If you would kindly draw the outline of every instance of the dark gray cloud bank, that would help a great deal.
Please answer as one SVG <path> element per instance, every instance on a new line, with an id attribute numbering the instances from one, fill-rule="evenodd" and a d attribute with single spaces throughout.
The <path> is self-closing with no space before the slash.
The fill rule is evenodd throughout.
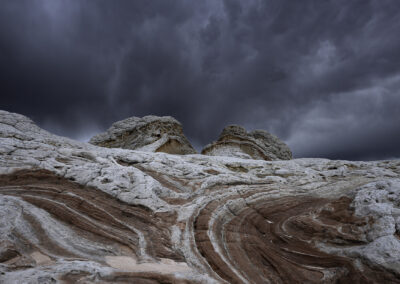
<path id="1" fill-rule="evenodd" d="M 341 0 L 323 1 L 211 0 L 207 1 L 165 0 L 139 1 L 1 0 L 0 8 L 0 108 L 28 115 L 44 128 L 59 134 L 79 139 L 85 139 L 109 126 L 112 122 L 129 116 L 160 115 L 172 115 L 183 123 L 185 132 L 194 145 L 199 148 L 215 139 L 226 124 L 237 123 L 249 129 L 265 129 L 279 136 L 290 145 L 296 157 L 324 157 L 338 159 L 380 159 L 400 157 L 400 4 L 398 0 L 355 1 Z"/>

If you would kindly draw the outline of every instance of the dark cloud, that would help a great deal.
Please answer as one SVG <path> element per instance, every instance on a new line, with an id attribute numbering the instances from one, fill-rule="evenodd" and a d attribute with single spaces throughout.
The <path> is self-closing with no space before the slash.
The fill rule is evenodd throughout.
<path id="1" fill-rule="evenodd" d="M 210 1 L 131 1 L 3 0 L 0 7 L 0 108 L 30 116 L 43 127 L 60 134 L 84 140 L 94 133 L 107 128 L 113 121 L 130 116 L 157 115 L 172 115 L 182 122 L 186 133 L 197 148 L 215 139 L 223 127 L 230 122 L 240 124 L 250 129 L 266 129 L 278 135 L 290 145 L 297 157 L 320 157 L 350 159 L 379 159 L 400 157 L 400 37 L 400 5 L 397 0 L 371 1 L 258 1 Z"/>

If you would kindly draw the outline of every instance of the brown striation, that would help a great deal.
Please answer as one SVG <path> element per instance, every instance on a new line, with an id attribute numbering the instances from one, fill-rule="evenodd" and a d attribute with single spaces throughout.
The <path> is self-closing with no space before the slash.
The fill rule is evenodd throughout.
<path id="1" fill-rule="evenodd" d="M 192 248 L 198 255 L 199 260 L 209 267 L 208 274 L 217 276 L 229 283 L 400 283 L 399 275 L 367 263 L 356 265 L 352 259 L 326 253 L 318 249 L 318 244 L 323 243 L 338 247 L 348 247 L 367 243 L 362 227 L 374 221 L 369 218 L 356 216 L 351 206 L 352 199 L 344 196 L 337 199 L 319 198 L 306 196 L 269 198 L 271 189 L 251 186 L 245 194 L 232 193 L 221 198 L 216 198 L 203 205 L 199 211 L 188 220 L 192 223 L 194 236 Z M 108 256 L 123 256 L 137 259 L 139 263 L 151 258 L 159 260 L 165 258 L 179 262 L 188 261 L 181 252 L 173 249 L 170 229 L 174 224 L 184 230 L 185 225 L 177 221 L 177 216 L 170 213 L 156 213 L 143 206 L 128 205 L 95 188 L 80 185 L 45 170 L 22 170 L 12 174 L 0 176 L 0 195 L 19 198 L 49 213 L 53 217 L 73 230 L 75 236 L 101 245 L 105 249 L 100 251 L 84 250 L 77 254 L 71 248 L 62 246 L 49 235 L 47 228 L 28 212 L 23 213 L 23 218 L 33 227 L 39 242 L 35 243 L 16 232 L 10 232 L 17 241 L 11 242 L 3 241 L 0 246 L 0 261 L 7 264 L 11 270 L 38 265 L 38 256 L 33 260 L 26 256 L 38 251 L 44 262 L 53 262 L 60 258 L 72 260 L 77 259 L 95 260 L 106 265 Z M 99 281 L 117 283 L 190 283 L 194 281 L 177 278 L 172 274 L 149 271 L 132 271 L 126 270 L 98 276 Z M 167 187 L 177 192 L 188 190 L 183 181 L 147 170 L 147 173 Z M 85 271 L 75 272 L 68 271 L 59 279 L 69 283 L 93 280 L 93 275 Z M 212 191 L 231 190 L 229 186 L 215 187 Z M 141 244 L 139 233 L 143 235 L 146 245 Z"/>
<path id="2" fill-rule="evenodd" d="M 326 242 L 339 246 L 349 246 L 359 244 L 365 241 L 360 228 L 367 222 L 367 218 L 357 218 L 349 205 L 352 200 L 347 197 L 343 197 L 336 200 L 306 197 L 289 197 L 266 200 L 259 200 L 253 204 L 242 206 L 244 201 L 241 196 L 230 196 L 229 199 L 209 202 L 199 213 L 194 222 L 195 239 L 197 248 L 213 270 L 222 278 L 231 283 L 389 283 L 400 283 L 399 276 L 375 267 L 371 267 L 364 263 L 362 270 L 354 265 L 353 261 L 348 258 L 328 254 L 319 250 L 316 245 L 320 242 Z M 239 208 L 234 205 L 224 207 L 220 204 L 231 204 L 239 200 Z"/>
<path id="3" fill-rule="evenodd" d="M 14 244 L 2 240 L 0 255 L 0 262 L 7 263 L 15 263 L 14 268 L 33 265 L 21 260 L 23 255 L 29 255 L 39 250 L 41 255 L 52 260 L 61 259 L 93 259 L 101 263 L 106 263 L 104 256 L 123 255 L 142 262 L 148 260 L 148 258 L 157 259 L 167 258 L 178 262 L 184 260 L 181 254 L 171 249 L 170 226 L 175 223 L 176 216 L 168 213 L 156 213 L 143 206 L 135 206 L 126 204 L 95 188 L 80 185 L 58 176 L 46 170 L 22 170 L 9 175 L 0 175 L 0 195 L 20 198 L 29 203 L 48 212 L 52 217 L 73 230 L 73 237 L 100 244 L 105 250 L 93 250 L 81 251 L 77 255 L 72 248 L 62 246 L 49 236 L 48 229 L 28 212 L 22 212 L 23 219 L 30 224 L 34 231 L 32 238 L 37 238 L 38 242 L 34 243 L 16 231 L 9 232 L 14 240 Z M 168 275 L 137 271 L 139 272 L 120 273 L 104 276 L 102 280 L 114 283 L 125 283 L 133 281 L 137 283 L 187 283 Z M 63 279 L 71 283 L 80 278 L 85 279 L 85 273 L 77 274 L 64 274 Z M 145 247 L 141 242 L 138 232 L 144 236 Z"/>
<path id="4" fill-rule="evenodd" d="M 394 283 L 400 283 L 400 161 L 355 162 L 320 159 L 292 159 L 288 147 L 265 131 L 248 132 L 239 126 L 226 127 L 217 143 L 211 144 L 209 155 L 174 155 L 154 152 L 160 151 L 188 154 L 193 150 L 173 141 L 181 136 L 181 127 L 171 118 L 148 117 L 143 119 L 133 118 L 119 122 L 94 140 L 106 143 L 108 147 L 121 147 L 129 149 L 104 148 L 59 137 L 42 130 L 27 118 L 0 110 L 0 229 L 0 282 L 5 284 L 24 283 Z"/>

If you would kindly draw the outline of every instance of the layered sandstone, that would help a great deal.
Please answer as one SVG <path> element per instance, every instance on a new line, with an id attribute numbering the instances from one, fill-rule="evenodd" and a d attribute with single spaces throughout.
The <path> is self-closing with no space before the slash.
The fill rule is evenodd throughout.
<path id="1" fill-rule="evenodd" d="M 0 111 L 0 283 L 266 283 L 400 283 L 400 160 L 365 162 L 334 161 L 325 159 L 296 159 L 285 161 L 270 161 L 206 155 L 175 155 L 116 148 L 104 148 L 53 135 L 41 129 L 25 116 Z"/>
<path id="2" fill-rule="evenodd" d="M 146 116 L 142 118 L 136 117 L 132 117 L 116 122 L 105 132 L 92 137 L 89 143 L 103 147 L 116 148 L 120 148 L 152 152 L 163 152 L 173 154 L 193 154 L 197 152 L 194 149 L 183 133 L 182 125 L 175 118 L 168 116 L 161 117 L 155 116 Z"/>
<path id="3" fill-rule="evenodd" d="M 292 158 L 292 154 L 288 146 L 277 137 L 263 130 L 255 130 L 248 133 L 245 128 L 237 125 L 230 125 L 225 127 L 219 137 L 218 140 L 206 146 L 201 153 L 205 155 L 218 156 L 225 156 L 249 159 L 272 160 L 288 160 Z"/>

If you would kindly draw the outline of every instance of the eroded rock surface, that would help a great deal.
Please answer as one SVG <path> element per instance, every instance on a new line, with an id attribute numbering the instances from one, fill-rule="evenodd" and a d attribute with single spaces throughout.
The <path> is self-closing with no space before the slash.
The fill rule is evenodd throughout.
<path id="1" fill-rule="evenodd" d="M 182 125 L 172 117 L 167 116 L 163 117 L 153 116 L 146 116 L 142 118 L 136 117 L 132 117 L 116 122 L 105 132 L 92 137 L 89 143 L 99 146 L 113 148 L 120 148 L 152 152 L 163 152 L 173 154 L 193 154 L 197 152 L 194 149 L 183 133 Z"/>
<path id="2" fill-rule="evenodd" d="M 0 111 L 0 283 L 349 283 L 400 283 L 400 161 L 351 162 L 322 159 L 297 159 L 285 161 L 269 161 L 228 157 L 196 155 L 174 155 L 113 148 L 103 148 L 50 134 L 36 126 L 25 116 Z"/>
<path id="3" fill-rule="evenodd" d="M 275 136 L 263 130 L 255 130 L 248 133 L 243 127 L 236 125 L 230 125 L 225 127 L 219 137 L 218 140 L 206 146 L 201 153 L 205 155 L 235 157 L 247 159 L 257 159 L 270 161 L 271 160 L 287 160 L 292 159 L 292 153 L 287 145 Z"/>

